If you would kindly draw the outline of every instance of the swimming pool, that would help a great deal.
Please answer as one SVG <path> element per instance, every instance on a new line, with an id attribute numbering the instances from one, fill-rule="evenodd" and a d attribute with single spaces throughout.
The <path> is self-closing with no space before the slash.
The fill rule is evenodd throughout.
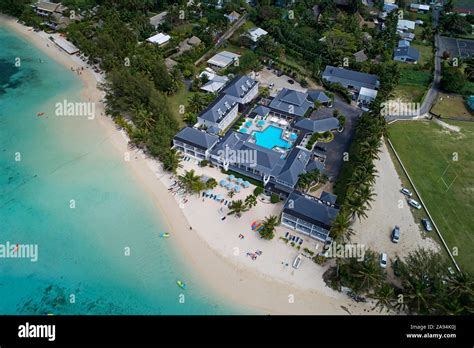
<path id="1" fill-rule="evenodd" d="M 254 136 L 256 140 L 256 144 L 263 147 L 270 149 L 277 147 L 288 149 L 292 147 L 292 144 L 283 139 L 282 138 L 283 129 L 274 126 L 270 126 L 261 132 L 254 132 Z"/>

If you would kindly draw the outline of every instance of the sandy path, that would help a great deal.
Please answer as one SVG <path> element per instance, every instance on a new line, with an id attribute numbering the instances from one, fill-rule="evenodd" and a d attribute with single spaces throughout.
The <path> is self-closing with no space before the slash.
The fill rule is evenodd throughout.
<path id="1" fill-rule="evenodd" d="M 378 253 L 383 252 L 387 253 L 389 260 L 389 264 L 398 256 L 402 258 L 408 255 L 408 253 L 421 247 L 439 251 L 439 245 L 432 239 L 425 237 L 420 225 L 416 223 L 404 195 L 400 191 L 402 184 L 391 158 L 385 143 L 383 143 L 380 155 L 380 160 L 376 161 L 376 167 L 378 171 L 378 176 L 374 189 L 377 194 L 374 202 L 372 202 L 372 207 L 368 212 L 368 218 L 361 222 L 358 220 L 354 223 L 353 228 L 356 233 L 351 240 L 353 242 L 363 244 Z M 400 226 L 401 235 L 399 243 L 392 243 L 390 235 L 395 225 Z"/>
<path id="2" fill-rule="evenodd" d="M 298 271 L 294 272 L 290 264 L 298 251 L 276 239 L 270 242 L 263 241 L 248 232 L 248 227 L 253 220 L 266 216 L 278 206 L 267 206 L 262 203 L 240 219 L 229 217 L 223 225 L 220 220 L 213 224 L 219 217 L 216 207 L 216 202 L 202 202 L 198 197 L 190 198 L 184 209 L 180 208 L 179 202 L 168 192 L 167 188 L 172 179 L 162 172 L 160 163 L 146 157 L 140 151 L 135 151 L 135 155 L 126 164 L 134 174 L 138 181 L 151 196 L 165 224 L 173 234 L 172 240 L 177 250 L 212 289 L 225 296 L 236 303 L 255 308 L 263 313 L 278 314 L 347 314 L 342 305 L 352 314 L 366 314 L 372 307 L 367 304 L 357 304 L 345 296 L 326 287 L 321 278 L 324 269 L 306 259 Z M 104 107 L 100 102 L 104 93 L 96 88 L 101 76 L 95 74 L 77 57 L 69 55 L 55 47 L 44 33 L 36 33 L 4 16 L 0 16 L 0 24 L 13 30 L 69 69 L 84 66 L 84 72 L 79 76 L 84 84 L 82 95 L 83 99 L 97 102 L 98 120 L 109 141 L 122 153 L 130 152 L 125 134 L 118 131 L 112 120 L 101 115 Z M 254 251 L 258 249 L 264 251 L 264 255 L 254 262 L 244 254 L 248 251 Z M 248 237 L 242 241 L 237 238 L 238 234 L 243 232 L 242 227 L 247 229 Z M 241 251 L 239 258 L 233 255 L 234 246 L 239 246 Z M 276 236 L 284 234 L 284 230 L 279 228 Z M 314 242 L 306 241 L 305 246 L 310 246 Z M 281 265 L 282 261 L 288 262 L 290 266 Z M 191 223 L 193 230 L 188 229 Z"/>

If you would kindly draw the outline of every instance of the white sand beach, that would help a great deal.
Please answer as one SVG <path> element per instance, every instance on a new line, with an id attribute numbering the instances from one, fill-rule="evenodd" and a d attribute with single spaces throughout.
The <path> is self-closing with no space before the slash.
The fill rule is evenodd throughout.
<path id="1" fill-rule="evenodd" d="M 291 265 L 295 256 L 300 252 L 278 239 L 288 230 L 278 227 L 275 240 L 265 241 L 259 238 L 250 228 L 252 222 L 272 214 L 278 215 L 281 210 L 281 204 L 277 205 L 261 202 L 240 218 L 229 216 L 222 222 L 221 217 L 226 212 L 219 212 L 222 203 L 195 196 L 188 196 L 185 205 L 180 197 L 172 195 L 168 189 L 174 180 L 170 175 L 163 172 L 158 162 L 145 156 L 142 152 L 129 149 L 127 138 L 123 131 L 118 131 L 111 119 L 101 115 L 105 107 L 100 102 L 105 95 L 97 87 L 97 83 L 101 81 L 101 75 L 96 74 L 76 56 L 70 56 L 56 47 L 48 38 L 47 34 L 35 32 L 28 28 L 5 16 L 0 16 L 0 24 L 13 30 L 42 50 L 52 58 L 69 69 L 85 68 L 80 76 L 83 83 L 82 98 L 86 101 L 92 101 L 97 103 L 98 122 L 109 140 L 121 154 L 134 152 L 129 162 L 123 161 L 153 198 L 158 211 L 171 234 L 171 239 L 177 251 L 210 288 L 237 304 L 252 307 L 264 314 L 378 314 L 378 311 L 372 311 L 373 304 L 356 303 L 345 295 L 332 290 L 326 286 L 322 278 L 325 269 L 306 258 L 297 271 Z M 183 162 L 184 169 L 194 168 L 200 174 L 205 174 L 219 180 L 224 177 L 218 170 L 210 168 L 201 168 L 192 162 Z M 316 251 L 317 242 L 306 238 L 302 247 L 306 247 Z M 253 188 L 244 189 L 234 199 L 243 198 L 252 192 Z M 247 252 L 253 253 L 258 249 L 263 252 L 254 260 L 247 256 Z M 224 194 L 224 189 L 216 187 L 215 191 Z M 239 234 L 244 235 L 244 239 L 239 239 Z"/>

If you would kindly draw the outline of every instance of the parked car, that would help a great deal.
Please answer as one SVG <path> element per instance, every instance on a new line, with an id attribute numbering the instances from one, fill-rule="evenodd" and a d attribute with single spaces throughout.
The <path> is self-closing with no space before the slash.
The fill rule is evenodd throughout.
<path id="1" fill-rule="evenodd" d="M 431 222 L 427 219 L 422 219 L 421 222 L 425 230 L 425 231 L 430 232 L 432 231 L 432 227 Z"/>
<path id="2" fill-rule="evenodd" d="M 380 265 L 382 268 L 386 268 L 387 264 L 387 254 L 385 253 L 381 253 L 380 258 Z"/>
<path id="3" fill-rule="evenodd" d="M 289 232 L 286 232 L 285 237 L 286 238 L 288 238 Z"/>
<path id="4" fill-rule="evenodd" d="M 398 257 L 397 257 L 393 263 L 393 271 L 395 276 L 399 277 L 401 275 L 400 268 L 400 261 Z"/>
<path id="5" fill-rule="evenodd" d="M 397 224 L 392 231 L 391 238 L 392 242 L 397 243 L 399 242 L 400 238 L 400 228 Z"/>
<path id="6" fill-rule="evenodd" d="M 294 80 L 290 79 L 288 81 L 289 84 L 294 84 Z"/>
<path id="7" fill-rule="evenodd" d="M 403 194 L 409 197 L 411 197 L 413 195 L 411 191 L 407 190 L 409 189 L 403 187 L 403 188 L 399 191 Z"/>
<path id="8" fill-rule="evenodd" d="M 303 243 L 303 239 L 300 239 L 299 244 L 300 245 L 304 244 Z"/>
<path id="9" fill-rule="evenodd" d="M 452 267 L 449 267 L 447 268 L 449 273 L 451 274 L 449 275 L 454 275 L 455 273 L 455 272 Z"/>
<path id="10" fill-rule="evenodd" d="M 409 199 L 408 202 L 408 204 L 417 209 L 421 209 L 422 207 L 420 203 L 413 199 Z"/>

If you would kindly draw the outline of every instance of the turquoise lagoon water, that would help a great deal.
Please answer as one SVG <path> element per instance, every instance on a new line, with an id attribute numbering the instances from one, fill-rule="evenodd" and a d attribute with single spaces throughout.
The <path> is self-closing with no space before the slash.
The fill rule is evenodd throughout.
<path id="1" fill-rule="evenodd" d="M 282 139 L 282 135 L 283 129 L 273 126 L 268 126 L 264 131 L 260 132 L 253 132 L 256 140 L 256 144 L 263 147 L 270 149 L 277 147 L 288 149 L 292 147 L 291 143 L 288 142 Z"/>
<path id="2" fill-rule="evenodd" d="M 37 49 L 7 30 L 0 28 L 0 243 L 36 244 L 38 248 L 38 259 L 36 263 L 28 259 L 0 258 L 0 314 L 192 314 L 238 314 L 245 309 L 235 308 L 224 299 L 209 291 L 206 287 L 171 247 L 170 240 L 159 238 L 158 233 L 163 230 L 163 225 L 148 193 L 135 181 L 130 169 L 124 164 L 123 156 L 110 145 L 95 122 L 82 117 L 58 117 L 53 115 L 55 103 L 65 100 L 78 101 L 81 83 L 72 72 L 57 64 Z M 184 292 L 175 284 L 180 278 L 189 286 Z M 21 59 L 21 67 L 14 66 L 16 57 Z M 185 293 L 185 304 L 179 302 L 181 293 Z M 71 199 L 75 201 L 75 209 L 70 208 Z M 131 253 L 128 257 L 124 250 L 128 247 Z M 44 112 L 45 116 L 37 117 L 37 112 Z"/>

